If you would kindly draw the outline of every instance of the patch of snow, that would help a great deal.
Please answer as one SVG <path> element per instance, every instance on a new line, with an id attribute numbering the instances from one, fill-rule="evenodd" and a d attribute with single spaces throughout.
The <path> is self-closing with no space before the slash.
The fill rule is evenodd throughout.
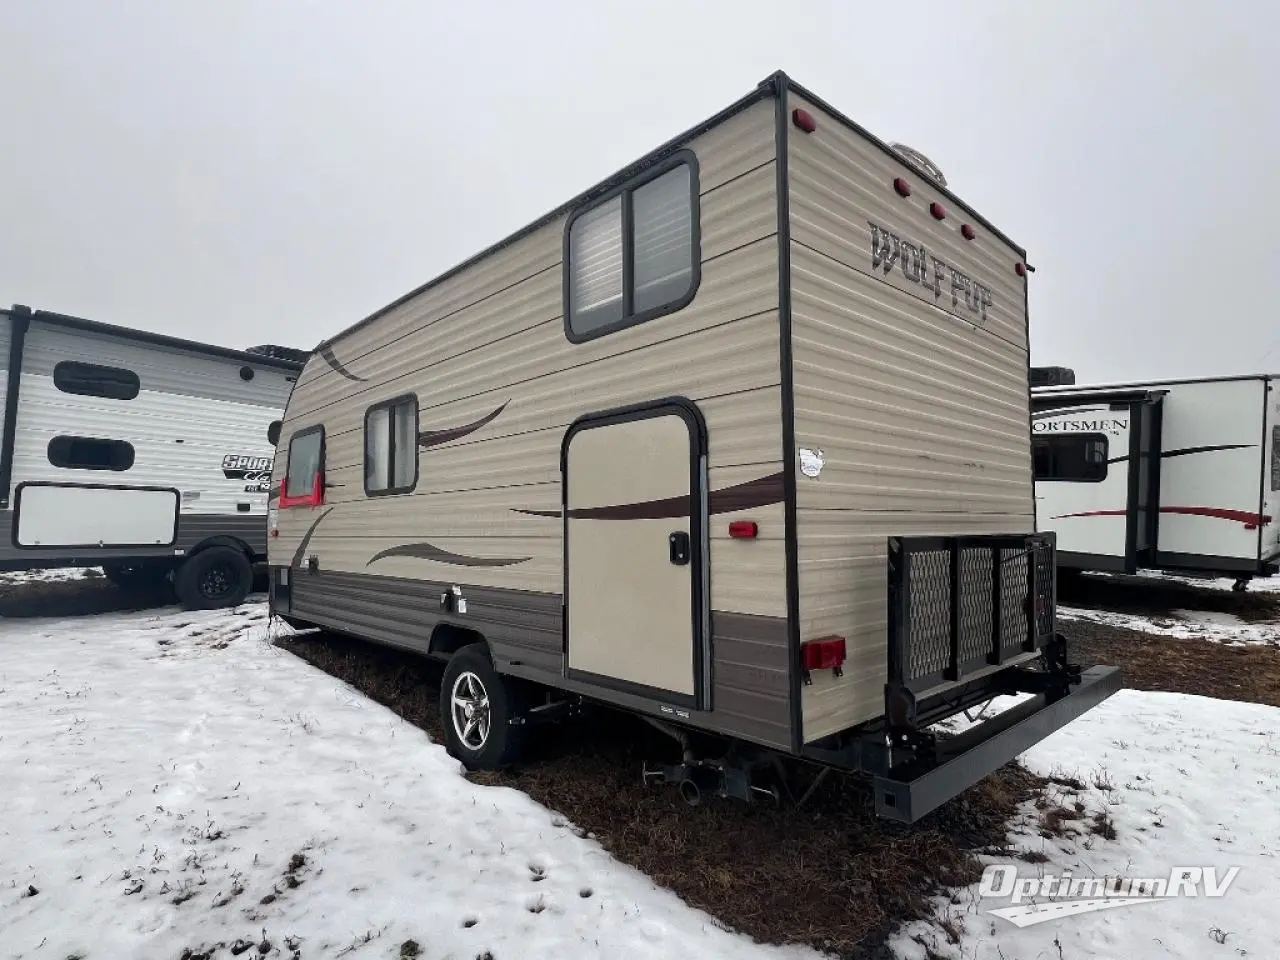
<path id="1" fill-rule="evenodd" d="M 1174 610 L 1167 616 L 1145 616 L 1086 608 L 1058 605 L 1056 613 L 1060 620 L 1088 621 L 1118 628 L 1179 639 L 1200 639 L 1231 645 L 1255 644 L 1280 647 L 1280 623 L 1249 623 L 1230 614 L 1190 610 Z"/>
<path id="2" fill-rule="evenodd" d="M 1175 867 L 1215 867 L 1220 881 L 1231 867 L 1241 868 L 1222 898 L 1181 898 L 1053 919 L 1024 929 L 986 911 L 1010 905 L 1008 899 L 981 899 L 979 884 L 934 902 L 940 918 L 959 935 L 955 942 L 936 924 L 917 922 L 902 928 L 891 943 L 902 958 L 924 960 L 927 946 L 949 960 L 1032 960 L 1036 958 L 1228 958 L 1273 956 L 1278 937 L 1273 893 L 1280 888 L 1280 708 L 1186 695 L 1123 690 L 1030 749 L 1022 758 L 1029 768 L 1044 775 L 1078 778 L 1084 789 L 1061 787 L 1059 801 L 1069 810 L 1083 802 L 1084 817 L 1065 821 L 1071 834 L 1060 839 L 1040 836 L 1041 815 L 1030 803 L 1022 810 L 1013 850 L 1044 862 L 1026 862 L 1011 856 L 983 856 L 985 863 L 1017 864 L 1020 877 L 1130 878 L 1167 877 Z M 1100 813 L 1117 833 L 1110 843 L 1090 831 Z"/>
<path id="3" fill-rule="evenodd" d="M 264 604 L 253 602 L 230 612 L 184 613 L 171 608 L 146 614 L 0 622 L 0 767 L 4 772 L 4 815 L 0 819 L 0 912 L 5 955 L 17 958 L 177 958 L 187 948 L 267 942 L 266 957 L 349 958 L 395 957 L 410 938 L 431 958 L 613 957 L 817 958 L 811 949 L 765 947 L 733 933 L 609 855 L 597 842 L 517 790 L 476 786 L 460 776 L 460 766 L 423 731 L 270 643 Z"/>
<path id="4" fill-rule="evenodd" d="M 55 568 L 20 571 L 0 572 L 0 584 L 9 584 L 18 585 L 26 583 L 47 582 L 56 582 L 103 577 L 102 567 L 71 567 L 69 568 Z"/>
<path id="5" fill-rule="evenodd" d="M 1232 591 L 1235 578 L 1225 577 L 1198 576 L 1155 570 L 1139 569 L 1134 576 L 1103 571 L 1091 572 L 1092 576 L 1104 578 L 1126 580 L 1149 580 L 1164 581 L 1216 591 Z M 1266 594 L 1280 592 L 1280 576 L 1253 578 L 1249 583 L 1247 591 Z"/>

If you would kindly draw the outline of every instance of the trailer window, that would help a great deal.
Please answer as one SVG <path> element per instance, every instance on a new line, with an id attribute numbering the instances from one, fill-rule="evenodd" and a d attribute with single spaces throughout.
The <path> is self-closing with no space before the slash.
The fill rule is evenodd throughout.
<path id="1" fill-rule="evenodd" d="M 1070 434 L 1047 437 L 1036 437 L 1032 440 L 1034 480 L 1041 480 L 1077 482 L 1099 482 L 1107 477 L 1109 447 L 1108 438 L 1102 434 Z"/>
<path id="2" fill-rule="evenodd" d="M 130 470 L 134 461 L 134 448 L 128 442 L 108 439 L 61 435 L 50 439 L 47 448 L 47 457 L 53 466 L 64 469 L 104 470 L 120 472 Z"/>
<path id="3" fill-rule="evenodd" d="M 53 368 L 53 378 L 56 388 L 65 393 L 121 400 L 132 400 L 138 395 L 140 388 L 139 378 L 134 372 L 123 368 L 73 361 L 60 361 Z"/>
<path id="4" fill-rule="evenodd" d="M 287 484 L 284 493 L 285 499 L 300 499 L 313 497 L 317 477 L 321 474 L 323 465 L 324 432 L 322 428 L 309 428 L 294 435 L 290 440 L 286 478 Z"/>
<path id="5" fill-rule="evenodd" d="M 1272 434 L 1271 465 L 1271 491 L 1280 491 L 1280 425 L 1273 427 Z"/>
<path id="6" fill-rule="evenodd" d="M 365 493 L 369 496 L 410 493 L 416 485 L 418 473 L 417 442 L 418 422 L 418 404 L 416 396 L 407 396 L 377 404 L 367 411 L 365 421 Z"/>
<path id="7" fill-rule="evenodd" d="M 684 151 L 572 215 L 567 226 L 565 265 L 565 312 L 567 337 L 575 344 L 678 310 L 692 300 L 700 278 L 700 243 L 698 235 L 697 162 L 692 152 Z"/>

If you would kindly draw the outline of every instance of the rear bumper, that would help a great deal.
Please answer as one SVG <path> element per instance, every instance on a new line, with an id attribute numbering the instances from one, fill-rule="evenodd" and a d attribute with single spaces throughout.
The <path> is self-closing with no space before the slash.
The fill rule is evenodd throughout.
<path id="1" fill-rule="evenodd" d="M 1032 746 L 1120 690 L 1122 677 L 1118 667 L 1096 666 L 1082 672 L 1078 683 L 1072 684 L 1064 694 L 1042 693 L 953 737 L 939 742 L 934 758 L 927 764 L 915 761 L 873 777 L 877 816 L 911 824 L 1012 760 Z"/>

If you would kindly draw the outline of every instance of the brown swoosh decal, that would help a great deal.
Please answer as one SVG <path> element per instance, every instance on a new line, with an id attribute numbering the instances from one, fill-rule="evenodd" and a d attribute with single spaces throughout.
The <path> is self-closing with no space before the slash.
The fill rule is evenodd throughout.
<path id="1" fill-rule="evenodd" d="M 428 560 L 453 565 L 469 567 L 502 567 L 527 562 L 530 558 L 484 558 L 455 554 L 425 542 L 398 545 L 378 552 L 367 562 L 366 567 L 379 560 L 391 557 L 405 557 Z"/>
<path id="2" fill-rule="evenodd" d="M 312 538 L 317 527 L 324 518 L 332 511 L 333 507 L 329 507 L 313 522 L 304 535 L 297 548 L 293 556 L 291 563 L 291 569 L 299 569 L 301 565 L 304 554 Z"/>
<path id="3" fill-rule="evenodd" d="M 440 430 L 423 431 L 418 434 L 418 445 L 423 448 L 442 444 L 470 434 L 496 419 L 510 402 L 509 399 L 492 412 L 476 421 L 462 426 Z"/>
<path id="4" fill-rule="evenodd" d="M 785 498 L 784 473 L 778 473 L 711 492 L 708 507 L 709 514 L 714 515 L 756 508 L 780 502 Z M 590 508 L 579 508 L 568 511 L 570 519 L 605 519 L 612 520 L 663 519 L 689 516 L 689 497 L 675 497 L 643 502 Z M 561 511 L 514 510 L 515 512 L 534 516 L 560 518 Z"/>
<path id="5" fill-rule="evenodd" d="M 367 378 L 357 376 L 350 372 L 336 357 L 331 346 L 325 346 L 319 351 L 320 355 L 333 370 L 345 378 L 354 382 L 367 382 Z"/>

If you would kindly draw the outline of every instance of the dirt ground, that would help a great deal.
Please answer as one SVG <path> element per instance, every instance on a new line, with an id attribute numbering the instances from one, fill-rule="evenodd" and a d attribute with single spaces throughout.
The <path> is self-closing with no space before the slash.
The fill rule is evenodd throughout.
<path id="1" fill-rule="evenodd" d="M 1280 650 L 1273 646 L 1236 646 L 1195 639 L 1180 640 L 1084 621 L 1061 621 L 1058 628 L 1068 638 L 1070 659 L 1083 664 L 1110 664 L 1122 668 L 1125 687 L 1142 690 L 1175 692 L 1280 706 Z M 1237 594 L 1178 584 L 1124 581 L 1087 577 L 1060 590 L 1060 602 L 1099 609 L 1143 615 L 1161 615 L 1177 609 L 1205 610 L 1232 614 L 1244 620 L 1280 622 L 1280 595 L 1259 593 Z"/>

